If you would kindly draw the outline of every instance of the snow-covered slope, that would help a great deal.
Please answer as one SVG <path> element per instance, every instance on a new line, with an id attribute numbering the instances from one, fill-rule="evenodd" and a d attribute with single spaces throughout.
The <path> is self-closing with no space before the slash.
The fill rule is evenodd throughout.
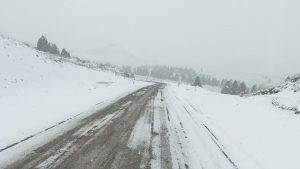
<path id="1" fill-rule="evenodd" d="M 69 63 L 60 61 L 59 56 L 50 55 L 36 50 L 30 46 L 7 37 L 0 36 L 0 150 L 31 135 L 36 133 L 69 118 L 91 109 L 94 105 L 113 99 L 149 84 L 142 82 L 137 82 L 132 80 L 117 76 L 110 72 L 97 71 Z"/>
<path id="2" fill-rule="evenodd" d="M 293 90 L 297 83 L 294 82 L 289 84 L 278 93 L 270 95 L 260 95 L 248 97 L 242 97 L 222 94 L 208 91 L 204 89 L 185 86 L 169 85 L 167 94 L 175 101 L 168 104 L 170 112 L 178 109 L 173 105 L 181 105 L 188 110 L 188 114 L 184 109 L 180 109 L 179 113 L 183 122 L 183 126 L 195 126 L 187 131 L 188 138 L 192 138 L 190 143 L 191 147 L 191 161 L 196 163 L 200 161 L 204 166 L 208 166 L 211 159 L 205 160 L 206 155 L 200 147 L 204 147 L 213 146 L 207 149 L 214 150 L 214 142 L 204 144 L 203 128 L 200 127 L 206 125 L 218 140 L 218 144 L 222 147 L 228 156 L 238 168 L 255 169 L 253 168 L 270 169 L 280 169 L 284 168 L 293 169 L 300 169 L 300 163 L 298 159 L 300 155 L 300 116 L 289 110 L 283 109 L 273 103 L 275 99 L 281 104 L 287 106 L 299 106 L 300 102 L 300 93 Z M 213 152 L 212 156 L 217 159 L 217 153 Z M 203 158 L 201 158 L 200 154 L 203 154 Z"/>
<path id="3" fill-rule="evenodd" d="M 296 113 L 294 114 L 299 114 L 300 112 L 300 74 L 293 76 L 285 81 L 284 83 L 276 87 L 271 88 L 267 90 L 257 91 L 259 92 L 254 93 L 254 95 L 264 95 L 267 97 L 272 98 L 272 103 L 274 106 L 284 110 L 286 110 Z"/>
<path id="4" fill-rule="evenodd" d="M 269 88 L 271 89 L 263 90 L 259 91 L 253 94 L 254 95 L 260 95 L 273 94 L 285 91 L 300 92 L 300 74 L 298 74 L 288 78 L 284 83 L 275 87 Z"/>

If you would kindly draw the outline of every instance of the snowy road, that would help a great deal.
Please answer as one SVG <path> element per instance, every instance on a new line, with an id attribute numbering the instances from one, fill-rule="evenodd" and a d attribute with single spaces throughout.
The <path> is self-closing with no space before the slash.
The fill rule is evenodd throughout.
<path id="1" fill-rule="evenodd" d="M 187 101 L 179 97 L 174 91 L 162 84 L 155 84 L 141 89 L 119 100 L 103 109 L 80 121 L 76 126 L 65 133 L 31 152 L 6 167 L 8 169 L 22 168 L 26 169 L 33 168 L 39 169 L 48 168 L 96 169 L 97 168 L 106 169 L 110 168 L 131 169 L 139 168 L 146 169 L 192 169 L 226 169 L 251 168 L 260 168 L 253 164 L 245 163 L 238 158 L 242 155 L 231 150 L 230 147 L 226 147 L 218 136 L 214 131 L 215 128 L 206 115 Z M 230 145 L 225 138 L 226 145 Z"/>
<path id="2" fill-rule="evenodd" d="M 125 97 L 84 119 L 73 128 L 57 138 L 38 148 L 21 159 L 6 167 L 9 168 L 79 168 L 138 168 L 138 165 L 141 161 L 141 156 L 139 153 L 144 147 L 137 149 L 131 149 L 126 146 L 136 121 L 144 112 L 148 110 L 148 105 L 160 86 L 158 85 L 154 85 L 149 87 L 143 88 Z"/>

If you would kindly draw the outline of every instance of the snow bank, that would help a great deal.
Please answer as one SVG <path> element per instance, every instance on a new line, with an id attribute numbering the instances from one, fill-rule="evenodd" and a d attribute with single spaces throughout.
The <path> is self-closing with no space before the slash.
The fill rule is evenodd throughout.
<path id="1" fill-rule="evenodd" d="M 0 149 L 12 144 L 62 121 L 86 111 L 92 106 L 117 97 L 138 89 L 150 84 L 149 83 L 139 82 L 116 76 L 110 72 L 96 71 L 69 63 L 61 62 L 57 59 L 54 60 L 49 58 L 58 57 L 38 51 L 29 46 L 6 37 L 0 36 L 0 131 Z"/>

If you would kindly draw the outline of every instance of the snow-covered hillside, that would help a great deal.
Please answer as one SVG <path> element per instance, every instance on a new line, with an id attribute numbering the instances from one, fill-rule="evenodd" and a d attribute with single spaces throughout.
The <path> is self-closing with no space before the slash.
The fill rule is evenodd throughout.
<path id="1" fill-rule="evenodd" d="M 286 110 L 296 113 L 294 114 L 299 114 L 300 112 L 300 74 L 292 76 L 292 77 L 287 79 L 284 83 L 276 87 L 271 88 L 267 90 L 257 91 L 259 92 L 254 93 L 254 95 L 264 95 L 270 98 L 272 98 L 272 103 L 274 106 L 284 110 Z"/>
<path id="2" fill-rule="evenodd" d="M 116 98 L 147 85 L 149 83 L 138 82 L 115 75 L 110 72 L 97 71 L 66 62 L 61 62 L 58 55 L 56 56 L 40 52 L 25 44 L 4 36 L 0 36 L 0 131 L 0 150 L 27 137 L 86 111 L 90 110 L 96 105 Z"/>
<path id="3" fill-rule="evenodd" d="M 300 92 L 293 90 L 299 86 L 299 82 L 287 82 L 280 91 L 275 94 L 267 95 L 261 95 L 246 97 L 242 97 L 222 94 L 205 90 L 205 89 L 186 86 L 168 85 L 167 96 L 172 99 L 168 101 L 169 112 L 174 112 L 178 111 L 183 126 L 190 127 L 187 131 L 187 137 L 192 138 L 190 142 L 190 156 L 191 163 L 196 165 L 190 167 L 197 168 L 197 164 L 209 168 L 215 166 L 214 158 L 218 159 L 218 149 L 215 148 L 217 144 L 227 155 L 237 168 L 246 168 L 252 169 L 256 168 L 265 169 L 280 169 L 284 168 L 293 169 L 300 169 L 300 163 L 298 159 L 300 155 L 300 119 L 299 115 L 290 110 L 282 108 L 273 102 L 277 101 L 279 105 L 283 105 L 287 107 L 295 107 L 299 108 L 300 102 Z M 209 133 L 214 136 L 214 141 L 206 142 L 204 138 L 205 127 L 209 128 Z M 204 149 L 211 152 L 203 153 Z M 224 166 L 218 168 L 228 168 Z M 179 108 L 181 104 L 183 108 Z"/>

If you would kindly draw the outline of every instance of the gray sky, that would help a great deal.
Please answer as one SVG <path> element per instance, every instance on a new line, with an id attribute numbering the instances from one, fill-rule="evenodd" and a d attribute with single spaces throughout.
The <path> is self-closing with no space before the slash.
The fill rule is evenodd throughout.
<path id="1" fill-rule="evenodd" d="M 109 61 L 115 64 L 162 64 L 193 67 L 199 71 L 201 67 L 205 72 L 219 77 L 223 76 L 241 79 L 256 79 L 262 75 L 266 75 L 276 78 L 291 74 L 300 73 L 300 0 L 183 0 L 57 0 L 0 0 L 0 32 L 35 45 L 38 38 L 43 34 L 51 41 L 57 43 L 60 48 L 65 47 L 74 55 L 104 62 Z"/>

